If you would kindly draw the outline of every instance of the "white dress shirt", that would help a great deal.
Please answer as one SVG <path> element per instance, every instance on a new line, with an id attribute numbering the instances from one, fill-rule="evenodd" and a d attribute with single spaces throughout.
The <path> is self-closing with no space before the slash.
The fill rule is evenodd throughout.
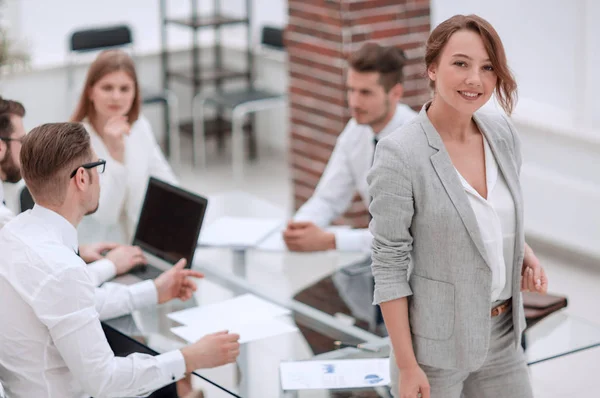
<path id="1" fill-rule="evenodd" d="M 0 303 L 0 380 L 10 398 L 78 397 L 115 397 L 147 395 L 152 391 L 182 378 L 185 372 L 185 363 L 180 350 L 157 356 L 134 354 L 124 358 L 116 358 L 108 345 L 99 320 L 120 316 L 147 305 L 157 303 L 157 292 L 151 280 L 128 287 L 114 284 L 107 284 L 101 288 L 95 288 L 84 263 L 77 255 L 77 232 L 69 222 L 57 213 L 36 205 L 33 209 L 17 216 L 0 231 Z"/>
<path id="2" fill-rule="evenodd" d="M 359 125 L 353 117 L 348 123 L 338 138 L 335 147 L 325 170 L 313 195 L 297 212 L 294 218 L 297 221 L 310 221 L 322 228 L 329 226 L 331 222 L 347 211 L 356 192 L 361 196 L 364 204 L 368 207 L 370 200 L 368 193 L 367 174 L 372 165 L 374 153 L 374 142 L 375 134 L 369 125 Z M 353 251 L 370 252 L 371 248 L 372 236 L 367 227 L 362 229 L 343 229 L 335 232 L 336 248 L 342 251 Z M 393 131 L 399 128 L 414 118 L 417 114 L 411 108 L 403 104 L 398 104 L 393 117 L 390 121 L 377 135 L 378 140 L 383 138 Z"/>
<path id="3" fill-rule="evenodd" d="M 103 259 L 93 262 L 88 265 L 88 272 L 95 286 L 99 286 L 103 283 L 115 277 L 116 275 L 116 268 L 112 261 L 106 259 Z M 14 213 L 6 206 L 3 203 L 4 198 L 2 185 L 0 182 L 0 229 L 11 220 L 15 217 Z"/>
<path id="4" fill-rule="evenodd" d="M 4 191 L 2 182 L 0 182 L 0 229 L 14 217 L 14 215 L 10 209 L 4 204 Z"/>
<path id="5" fill-rule="evenodd" d="M 150 176 L 152 176 L 172 184 L 177 184 L 177 180 L 155 139 L 154 134 L 148 121 L 145 117 L 141 116 L 131 127 L 130 134 L 125 137 L 125 152 L 124 163 L 120 163 L 112 158 L 106 146 L 101 138 L 90 124 L 84 121 L 84 125 L 91 136 L 91 144 L 98 157 L 107 160 L 105 173 L 100 175 L 101 190 L 99 207 L 97 212 L 84 218 L 78 227 L 79 239 L 81 243 L 109 241 L 125 244 L 130 244 L 136 227 Z"/>
<path id="6" fill-rule="evenodd" d="M 499 171 L 497 163 L 484 135 L 484 148 L 487 190 L 487 200 L 480 195 L 457 170 L 459 176 L 477 220 L 480 232 L 492 270 L 492 282 L 491 301 L 504 300 L 511 298 L 512 284 L 512 274 L 516 227 L 516 217 L 514 201 L 504 177 Z"/>

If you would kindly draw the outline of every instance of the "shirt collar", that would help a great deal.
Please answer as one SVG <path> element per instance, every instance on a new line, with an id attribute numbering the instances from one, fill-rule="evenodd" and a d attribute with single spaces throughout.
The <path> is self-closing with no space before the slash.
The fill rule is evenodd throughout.
<path id="1" fill-rule="evenodd" d="M 73 225 L 62 216 L 55 212 L 46 208 L 36 204 L 31 211 L 31 215 L 42 220 L 52 226 L 59 234 L 62 243 L 71 248 L 76 252 L 78 251 L 78 242 L 77 231 Z"/>
<path id="2" fill-rule="evenodd" d="M 0 206 L 3 203 L 4 199 L 4 193 L 3 186 L 3 182 L 0 181 Z"/>
<path id="3" fill-rule="evenodd" d="M 406 123 L 406 120 L 404 120 L 400 107 L 402 106 L 402 104 L 398 104 L 395 109 L 393 116 L 389 122 L 379 133 L 375 135 L 378 141 L 382 139 L 386 136 L 400 127 Z"/>

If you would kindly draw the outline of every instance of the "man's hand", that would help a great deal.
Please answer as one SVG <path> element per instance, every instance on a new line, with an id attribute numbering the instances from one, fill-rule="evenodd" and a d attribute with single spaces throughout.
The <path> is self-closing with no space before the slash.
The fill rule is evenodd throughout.
<path id="1" fill-rule="evenodd" d="M 332 233 L 327 232 L 320 228 L 312 222 L 297 222 L 289 221 L 287 228 L 283 233 L 283 238 L 289 251 L 299 251 L 306 252 L 332 250 L 336 248 L 335 235 Z"/>
<path id="2" fill-rule="evenodd" d="M 115 265 L 116 275 L 121 275 L 128 272 L 137 265 L 146 264 L 147 260 L 142 251 L 138 246 L 120 246 L 107 253 L 106 258 L 108 259 Z"/>
<path id="3" fill-rule="evenodd" d="M 186 372 L 190 374 L 193 370 L 212 368 L 235 362 L 240 352 L 239 335 L 229 333 L 226 331 L 216 333 L 207 335 L 195 343 L 181 349 L 186 365 Z"/>
<path id="4" fill-rule="evenodd" d="M 205 276 L 200 272 L 184 268 L 186 264 L 186 259 L 181 259 L 170 269 L 164 272 L 154 280 L 158 295 L 158 303 L 161 304 L 176 298 L 178 298 L 183 301 L 189 300 L 197 289 L 196 283 L 190 277 L 201 278 Z"/>
<path id="5" fill-rule="evenodd" d="M 95 262 L 104 258 L 103 253 L 115 249 L 118 245 L 117 243 L 101 242 L 92 244 L 82 245 L 79 248 L 79 254 L 82 259 L 87 263 Z"/>
<path id="6" fill-rule="evenodd" d="M 545 272 L 538 259 L 531 248 L 525 243 L 525 249 L 524 258 L 522 266 L 522 270 L 521 291 L 528 292 L 547 293 L 548 287 L 548 279 Z"/>

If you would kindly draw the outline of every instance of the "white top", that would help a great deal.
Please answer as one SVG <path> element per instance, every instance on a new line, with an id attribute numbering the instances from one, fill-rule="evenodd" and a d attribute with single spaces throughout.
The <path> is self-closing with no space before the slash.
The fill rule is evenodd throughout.
<path id="1" fill-rule="evenodd" d="M 177 184 L 177 180 L 170 166 L 167 162 L 157 143 L 148 120 L 141 116 L 131 127 L 130 135 L 125 136 L 125 156 L 123 164 L 113 159 L 103 141 L 90 124 L 84 121 L 84 125 L 91 136 L 91 144 L 98 157 L 107 160 L 105 173 L 100 175 L 101 190 L 99 207 L 96 213 L 83 219 L 78 229 L 80 243 L 88 243 L 104 241 L 110 241 L 125 244 L 130 244 L 134 234 L 145 195 L 149 178 L 152 176 L 172 184 Z"/>
<path id="2" fill-rule="evenodd" d="M 516 229 L 516 217 L 514 201 L 504 177 L 499 171 L 497 163 L 484 135 L 484 151 L 488 200 L 484 199 L 463 177 L 457 170 L 458 175 L 467 194 L 468 199 L 476 217 L 480 232 L 492 270 L 492 282 L 491 301 L 506 300 L 512 297 L 512 275 Z"/>
<path id="3" fill-rule="evenodd" d="M 20 214 L 0 230 L 0 253 L 11 253 L 0 257 L 0 380 L 10 398 L 14 398 L 140 396 L 182 378 L 185 372 L 185 362 L 180 350 L 153 357 L 143 354 L 133 354 L 125 358 L 115 358 L 101 327 L 100 320 L 121 316 L 134 310 L 157 303 L 157 294 L 153 281 L 146 281 L 129 287 L 107 283 L 101 288 L 95 288 L 84 263 L 75 253 L 78 246 L 76 229 L 65 219 L 56 213 L 36 205 L 33 209 Z"/>
<path id="4" fill-rule="evenodd" d="M 375 134 L 369 125 L 359 125 L 353 117 L 348 123 L 338 138 L 334 149 L 326 168 L 312 197 L 299 209 L 294 218 L 298 221 L 310 221 L 323 228 L 329 225 L 334 220 L 347 211 L 356 192 L 360 194 L 364 204 L 368 207 L 370 200 L 368 192 L 367 175 L 372 165 L 374 153 L 374 142 Z M 367 253 L 371 251 L 372 235 L 366 227 L 362 229 L 344 229 L 335 231 L 336 249 L 343 251 L 359 251 Z M 418 114 L 405 104 L 398 104 L 393 117 L 387 125 L 377 135 L 378 140 L 384 137 L 413 119 Z"/>

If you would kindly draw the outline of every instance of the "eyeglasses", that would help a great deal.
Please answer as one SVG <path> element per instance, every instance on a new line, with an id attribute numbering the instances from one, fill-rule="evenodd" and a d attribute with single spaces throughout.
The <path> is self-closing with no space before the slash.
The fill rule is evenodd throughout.
<path id="1" fill-rule="evenodd" d="M 76 174 L 79 169 L 79 168 L 90 169 L 97 167 L 99 167 L 98 171 L 100 174 L 104 172 L 106 164 L 106 160 L 102 159 L 97 160 L 99 161 L 84 164 L 78 167 L 71 173 L 70 178 L 73 178 Z"/>
<path id="2" fill-rule="evenodd" d="M 0 141 L 10 142 L 11 141 L 15 141 L 20 143 L 24 140 L 25 136 L 23 136 L 21 137 L 16 138 L 10 137 L 0 137 Z"/>

